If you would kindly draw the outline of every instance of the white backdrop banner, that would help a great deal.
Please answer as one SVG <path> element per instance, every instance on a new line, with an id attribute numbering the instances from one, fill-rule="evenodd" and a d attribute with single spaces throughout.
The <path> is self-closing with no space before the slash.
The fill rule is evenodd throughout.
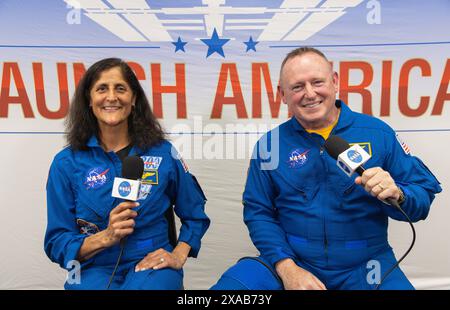
<path id="1" fill-rule="evenodd" d="M 418 236 L 416 247 L 401 266 L 418 289 L 450 289 L 450 257 L 448 236 L 450 231 L 444 220 L 450 216 L 445 204 L 450 198 L 446 190 L 450 181 L 447 177 L 450 129 L 450 61 L 449 56 L 450 2 L 446 0 L 425 1 L 415 0 L 390 1 L 362 0 L 238 0 L 156 0 L 100 0 L 32 1 L 0 0 L 0 7 L 0 164 L 2 175 L 0 194 L 1 206 L 5 219 L 1 227 L 1 240 L 5 247 L 0 259 L 0 289 L 19 289 L 62 288 L 65 272 L 48 260 L 43 251 L 43 237 L 46 225 L 45 184 L 49 165 L 55 153 L 64 146 L 64 121 L 74 89 L 87 68 L 96 61 L 108 57 L 118 57 L 127 61 L 135 71 L 150 100 L 154 112 L 200 182 L 209 199 L 206 209 L 213 222 L 204 239 L 198 260 L 189 260 L 186 266 L 185 285 L 187 289 L 205 289 L 213 285 L 223 271 L 240 257 L 257 253 L 250 241 L 242 219 L 241 197 L 250 153 L 259 136 L 290 117 L 277 91 L 280 63 L 289 51 L 303 45 L 314 46 L 327 54 L 339 76 L 339 96 L 354 110 L 378 117 L 390 124 L 410 146 L 413 154 L 422 158 L 441 181 L 444 192 L 437 196 L 428 220 L 417 224 Z M 391 223 L 390 240 L 399 257 L 408 246 L 411 236 L 405 223 Z"/>

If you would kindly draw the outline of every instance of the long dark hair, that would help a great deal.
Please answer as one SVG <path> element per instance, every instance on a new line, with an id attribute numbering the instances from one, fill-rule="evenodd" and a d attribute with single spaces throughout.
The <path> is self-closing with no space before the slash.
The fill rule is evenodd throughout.
<path id="1" fill-rule="evenodd" d="M 101 73 L 112 68 L 116 67 L 120 68 L 125 81 L 129 84 L 135 97 L 135 105 L 128 119 L 128 131 L 131 143 L 142 149 L 146 149 L 160 142 L 165 139 L 164 133 L 160 124 L 152 112 L 147 98 L 142 87 L 133 71 L 127 63 L 118 58 L 107 58 L 94 63 L 86 72 L 80 81 L 75 91 L 74 97 L 72 98 L 70 110 L 65 122 L 67 135 L 66 136 L 67 143 L 75 150 L 86 150 L 88 140 L 95 135 L 99 140 L 99 129 L 97 120 L 90 107 L 90 91 L 94 84 L 99 78 Z"/>

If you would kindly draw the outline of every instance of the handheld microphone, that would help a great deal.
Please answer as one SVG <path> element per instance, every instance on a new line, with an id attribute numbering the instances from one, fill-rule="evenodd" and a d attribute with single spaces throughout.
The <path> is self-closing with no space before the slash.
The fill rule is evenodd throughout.
<path id="1" fill-rule="evenodd" d="M 333 135 L 328 138 L 325 142 L 324 147 L 328 154 L 333 158 L 337 160 L 337 164 L 349 177 L 353 172 L 357 172 L 361 176 L 365 170 L 363 165 L 371 156 L 363 149 L 356 144 L 351 147 L 348 142 L 339 136 Z M 410 252 L 414 245 L 416 237 L 415 229 L 412 222 L 409 217 L 400 206 L 396 200 L 392 198 L 387 198 L 384 202 L 397 208 L 401 212 L 408 222 L 413 232 L 413 236 L 411 244 L 407 251 L 403 255 L 390 269 L 385 272 L 379 283 L 375 286 L 375 290 L 377 290 L 386 278 L 400 263 Z"/>
<path id="2" fill-rule="evenodd" d="M 119 198 L 123 199 L 127 201 L 137 201 L 139 198 L 139 193 L 141 182 L 138 180 L 142 177 L 144 169 L 144 164 L 143 160 L 138 156 L 134 155 L 125 157 L 122 163 L 122 178 L 116 177 L 114 181 L 112 192 L 112 197 Z M 109 289 L 116 272 L 122 256 L 127 239 L 127 237 L 125 237 L 120 240 L 120 251 L 115 266 L 111 275 L 108 283 L 106 289 Z"/>
<path id="3" fill-rule="evenodd" d="M 333 135 L 328 138 L 325 142 L 324 147 L 328 154 L 333 158 L 337 160 L 337 164 L 340 169 L 350 177 L 355 171 L 361 177 L 365 170 L 363 164 L 367 162 L 371 157 L 363 148 L 356 144 L 350 147 L 349 143 L 345 140 L 339 136 Z M 399 206 L 398 202 L 392 198 L 388 198 L 382 202 L 398 208 Z"/>
<path id="4" fill-rule="evenodd" d="M 134 155 L 125 157 L 122 164 L 122 178 L 116 177 L 114 181 L 112 192 L 112 197 L 124 199 L 130 201 L 137 201 L 139 197 L 139 191 L 141 183 L 138 179 L 142 177 L 144 169 L 144 163 L 142 159 L 138 156 Z"/>

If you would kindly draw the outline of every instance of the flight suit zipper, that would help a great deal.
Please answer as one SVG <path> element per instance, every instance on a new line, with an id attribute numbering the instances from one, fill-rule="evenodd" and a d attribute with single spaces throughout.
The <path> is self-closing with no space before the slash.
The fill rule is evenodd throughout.
<path id="1" fill-rule="evenodd" d="M 324 207 L 322 207 L 323 225 L 323 231 L 324 259 L 327 266 L 328 264 L 328 242 L 326 228 L 326 216 Z M 323 144 L 318 143 L 311 135 L 311 134 L 307 133 L 306 135 L 308 139 L 309 139 L 315 143 L 319 148 L 319 155 L 325 169 L 325 174 L 328 175 L 328 168 L 326 164 L 325 165 L 323 157 L 324 155 L 324 148 Z M 328 187 L 326 182 L 324 182 L 326 192 L 328 192 Z M 322 181 L 327 181 L 327 177 L 326 176 L 326 180 Z M 332 132 L 333 132 L 335 128 L 333 128 Z"/>
<path id="2" fill-rule="evenodd" d="M 325 222 L 324 224 L 324 253 L 326 265 L 328 266 L 328 243 L 326 231 L 325 226 Z"/>
<path id="3" fill-rule="evenodd" d="M 325 262 L 327 266 L 328 264 L 328 242 L 326 228 L 326 218 L 324 210 L 323 219 L 323 226 L 324 232 L 323 230 L 324 242 L 324 252 Z M 324 152 L 324 147 L 322 146 L 321 145 L 319 151 L 322 161 L 323 159 L 322 157 Z M 328 166 L 324 165 L 325 169 L 327 169 L 327 167 Z M 326 190 L 327 188 L 326 181 L 325 183 Z M 326 173 L 328 172 L 327 170 Z"/>

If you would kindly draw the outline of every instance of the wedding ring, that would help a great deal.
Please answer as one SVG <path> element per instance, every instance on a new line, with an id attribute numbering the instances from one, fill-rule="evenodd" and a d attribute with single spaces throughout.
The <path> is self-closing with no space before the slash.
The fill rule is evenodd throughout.
<path id="1" fill-rule="evenodd" d="M 385 190 L 385 187 L 382 186 L 380 182 L 378 185 L 382 190 Z"/>
<path id="2" fill-rule="evenodd" d="M 165 261 L 164 258 L 160 258 L 160 262 L 163 263 Z"/>

